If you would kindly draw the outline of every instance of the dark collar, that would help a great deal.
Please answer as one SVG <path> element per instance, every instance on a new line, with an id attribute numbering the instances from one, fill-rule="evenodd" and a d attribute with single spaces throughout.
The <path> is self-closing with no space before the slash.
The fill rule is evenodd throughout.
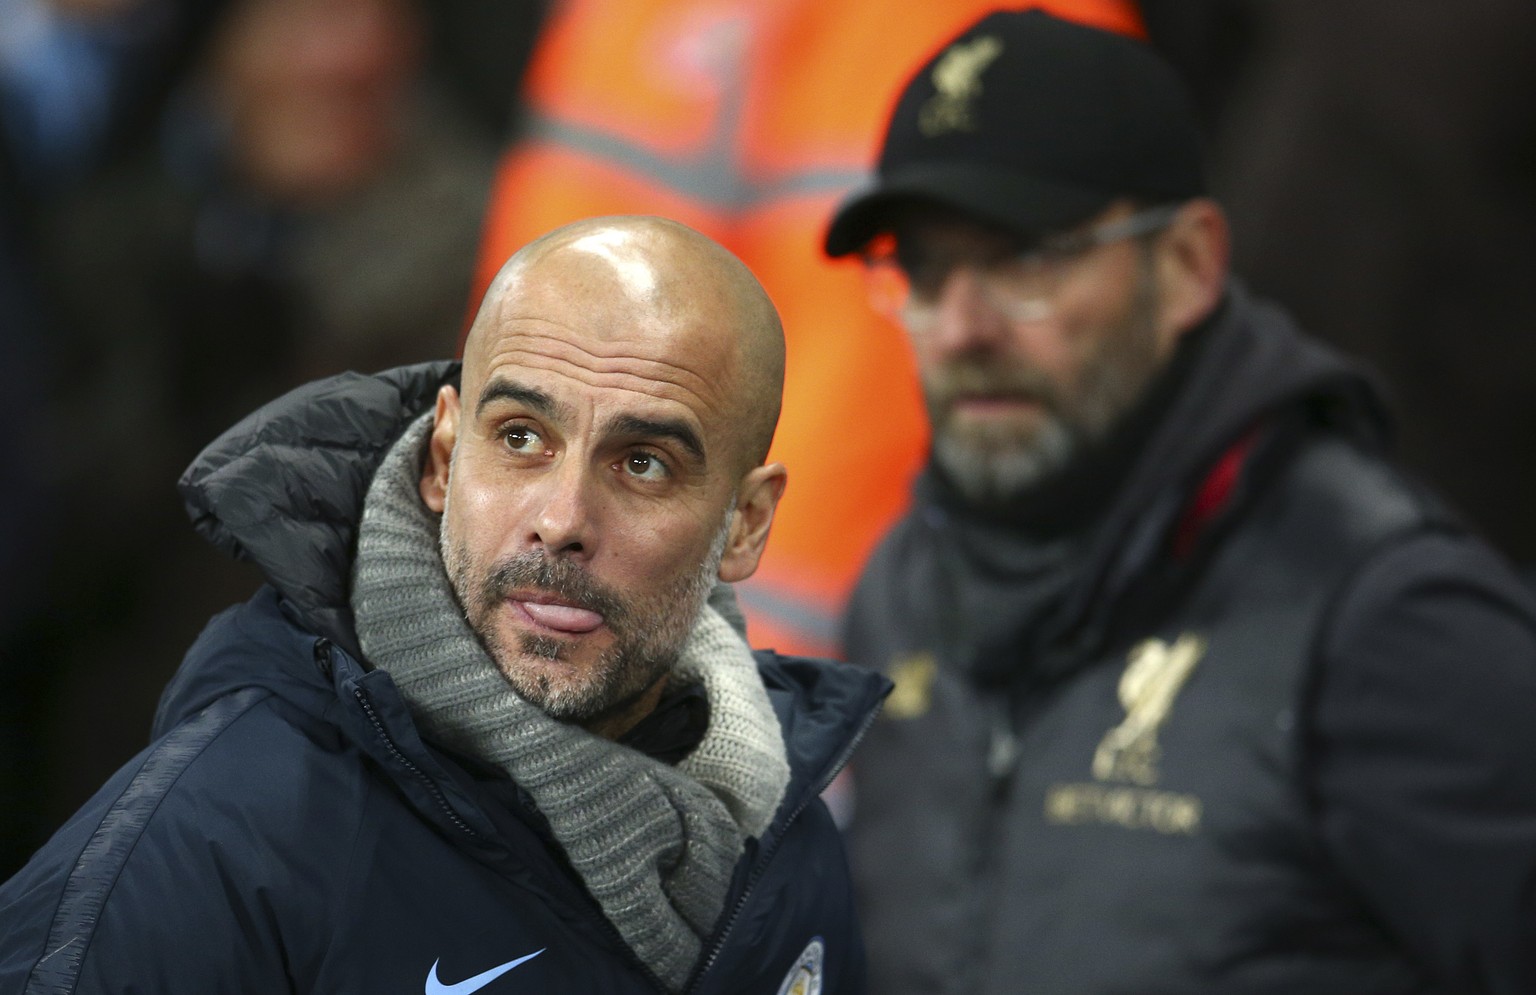
<path id="1" fill-rule="evenodd" d="M 619 738 L 618 742 L 670 765 L 675 765 L 695 749 L 707 731 L 710 712 L 709 701 L 701 682 L 682 683 L 671 681 L 655 709 Z"/>

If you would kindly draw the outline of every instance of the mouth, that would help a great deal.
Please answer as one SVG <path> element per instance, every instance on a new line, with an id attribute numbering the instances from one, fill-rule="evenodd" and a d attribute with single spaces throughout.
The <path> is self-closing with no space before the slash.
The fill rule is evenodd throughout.
<path id="1" fill-rule="evenodd" d="M 591 632 L 602 626 L 605 620 L 601 613 L 561 600 L 553 596 L 534 592 L 517 592 L 507 597 L 506 602 L 527 622 L 534 627 L 547 633 L 561 635 L 579 635 Z"/>
<path id="2" fill-rule="evenodd" d="M 951 404 L 951 410 L 967 417 L 977 418 L 1004 417 L 1015 415 L 1023 411 L 1037 410 L 1043 406 L 1041 399 L 1034 395 L 1018 393 L 1007 394 L 966 394 L 955 397 Z"/>

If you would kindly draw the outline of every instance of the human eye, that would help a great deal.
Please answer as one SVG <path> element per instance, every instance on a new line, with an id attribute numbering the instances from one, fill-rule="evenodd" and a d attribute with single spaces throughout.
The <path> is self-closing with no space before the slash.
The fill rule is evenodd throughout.
<path id="1" fill-rule="evenodd" d="M 899 267 L 906 276 L 913 296 L 921 300 L 937 299 L 952 264 L 917 240 L 897 241 L 896 260 Z"/>
<path id="2" fill-rule="evenodd" d="M 502 428 L 499 434 L 502 441 L 509 451 L 521 455 L 534 455 L 544 451 L 544 441 L 536 429 L 526 424 L 516 423 Z"/>
<path id="3" fill-rule="evenodd" d="M 659 481 L 667 479 L 671 474 L 669 467 L 657 454 L 643 450 L 636 450 L 626 455 L 619 465 L 625 474 L 635 479 L 646 481 Z"/>

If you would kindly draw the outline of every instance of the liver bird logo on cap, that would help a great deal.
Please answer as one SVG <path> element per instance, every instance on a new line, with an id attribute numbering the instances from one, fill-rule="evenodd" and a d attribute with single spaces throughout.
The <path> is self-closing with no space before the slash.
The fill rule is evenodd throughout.
<path id="1" fill-rule="evenodd" d="M 925 102 L 919 113 L 919 128 L 925 136 L 934 137 L 948 131 L 976 129 L 972 114 L 972 103 L 984 91 L 979 77 L 1003 52 L 1003 42 L 995 36 L 987 35 L 954 44 L 937 60 L 930 75 L 937 92 Z"/>

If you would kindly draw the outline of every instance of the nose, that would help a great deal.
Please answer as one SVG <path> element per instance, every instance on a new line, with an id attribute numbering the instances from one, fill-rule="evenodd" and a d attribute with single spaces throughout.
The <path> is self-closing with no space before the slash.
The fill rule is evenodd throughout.
<path id="1" fill-rule="evenodd" d="M 929 336 L 932 348 L 943 356 L 988 351 L 1002 344 L 1008 332 L 1007 318 L 989 298 L 981 275 L 973 266 L 962 264 L 954 267 L 946 276 L 934 305 Z"/>
<path id="2" fill-rule="evenodd" d="M 544 472 L 532 486 L 531 517 L 527 539 L 531 545 L 542 548 L 549 555 L 590 556 L 594 549 L 593 482 L 580 461 L 566 457 L 558 460 Z"/>

